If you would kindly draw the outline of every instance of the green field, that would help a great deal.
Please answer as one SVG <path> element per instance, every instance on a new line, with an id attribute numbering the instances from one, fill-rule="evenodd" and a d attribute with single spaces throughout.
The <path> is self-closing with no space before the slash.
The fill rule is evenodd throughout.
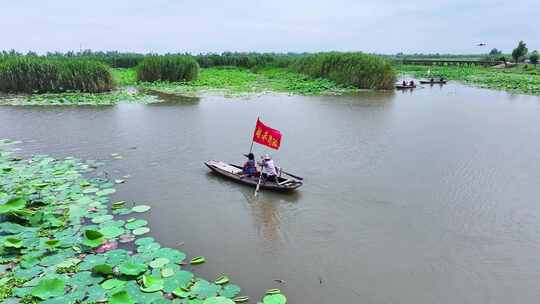
<path id="1" fill-rule="evenodd" d="M 472 66 L 432 66 L 410 65 L 396 65 L 396 68 L 402 76 L 411 75 L 417 78 L 428 78 L 428 70 L 431 70 L 431 77 L 443 77 L 452 80 L 456 80 L 468 84 L 480 87 L 486 88 L 533 95 L 540 95 L 540 68 L 529 65 L 522 65 L 515 67 L 506 69 L 502 69 L 490 67 Z"/>

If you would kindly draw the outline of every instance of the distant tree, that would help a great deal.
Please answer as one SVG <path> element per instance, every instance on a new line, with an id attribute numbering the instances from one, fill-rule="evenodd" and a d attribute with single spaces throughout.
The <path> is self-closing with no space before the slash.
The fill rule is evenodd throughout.
<path id="1" fill-rule="evenodd" d="M 499 60 L 504 62 L 505 68 L 507 67 L 507 60 L 506 55 L 505 57 L 504 55 L 500 57 Z"/>
<path id="2" fill-rule="evenodd" d="M 518 45 L 512 52 L 512 56 L 516 63 L 518 63 L 520 59 L 527 55 L 528 51 L 528 50 L 525 43 L 522 41 L 521 40 L 518 44 Z"/>
<path id="3" fill-rule="evenodd" d="M 496 48 L 494 48 L 490 51 L 489 55 L 494 56 L 502 54 L 503 53 Z"/>
<path id="4" fill-rule="evenodd" d="M 538 50 L 537 52 L 536 50 L 532 52 L 529 58 L 530 61 L 533 65 L 534 63 L 535 68 L 538 63 L 540 55 L 539 56 Z"/>

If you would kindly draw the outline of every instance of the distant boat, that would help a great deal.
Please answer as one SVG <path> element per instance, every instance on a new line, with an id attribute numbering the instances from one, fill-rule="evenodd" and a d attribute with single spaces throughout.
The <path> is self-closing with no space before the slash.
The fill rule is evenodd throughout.
<path id="1" fill-rule="evenodd" d="M 447 80 L 432 80 L 434 81 L 428 80 L 420 80 L 420 83 L 423 84 L 446 84 L 447 82 Z"/>
<path id="2" fill-rule="evenodd" d="M 395 85 L 395 88 L 399 90 L 412 89 L 416 88 L 416 87 L 415 83 L 414 85 L 406 85 L 399 84 Z"/>
<path id="3" fill-rule="evenodd" d="M 210 160 L 204 163 L 205 165 L 214 172 L 237 182 L 256 187 L 259 181 L 259 177 L 252 177 L 244 176 L 243 173 L 242 166 L 227 163 L 220 161 Z M 282 171 L 283 174 L 288 176 L 290 178 L 281 177 L 281 173 L 277 178 L 278 182 L 274 182 L 266 181 L 260 184 L 260 188 L 270 190 L 285 192 L 294 190 L 303 185 L 302 178 Z"/>

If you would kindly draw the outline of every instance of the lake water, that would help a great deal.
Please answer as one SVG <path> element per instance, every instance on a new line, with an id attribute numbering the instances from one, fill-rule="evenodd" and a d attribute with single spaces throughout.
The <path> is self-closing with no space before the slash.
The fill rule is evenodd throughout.
<path id="1" fill-rule="evenodd" d="M 190 256 L 204 255 L 208 262 L 197 268 L 197 273 L 210 280 L 225 272 L 255 302 L 267 288 L 281 288 L 292 303 L 534 303 L 540 298 L 540 98 L 473 88 L 451 84 L 444 87 L 418 89 L 413 92 L 378 93 L 368 92 L 346 97 L 312 97 L 269 95 L 251 98 L 226 98 L 209 96 L 196 100 L 175 100 L 159 105 L 120 105 L 108 107 L 0 107 L 0 138 L 22 139 L 22 153 L 108 160 L 104 168 L 112 179 L 131 174 L 127 183 L 118 186 L 113 198 L 148 204 L 154 208 L 143 216 L 150 220 L 151 234 L 166 246 L 178 246 Z M 254 200 L 253 189 L 228 181 L 209 173 L 202 161 L 214 159 L 240 163 L 245 160 L 241 155 L 249 150 L 250 139 L 257 116 L 283 133 L 282 147 L 278 152 L 270 151 L 279 166 L 305 178 L 305 185 L 292 195 L 263 192 Z M 110 153 L 121 153 L 123 160 L 113 160 Z M 256 155 L 269 150 L 255 145 Z"/>

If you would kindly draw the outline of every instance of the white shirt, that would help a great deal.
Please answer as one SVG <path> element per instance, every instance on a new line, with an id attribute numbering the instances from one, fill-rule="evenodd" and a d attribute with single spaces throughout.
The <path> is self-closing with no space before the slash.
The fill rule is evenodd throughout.
<path id="1" fill-rule="evenodd" d="M 262 165 L 263 165 L 262 172 L 268 175 L 277 175 L 276 169 L 274 164 L 273 160 L 263 160 Z"/>

